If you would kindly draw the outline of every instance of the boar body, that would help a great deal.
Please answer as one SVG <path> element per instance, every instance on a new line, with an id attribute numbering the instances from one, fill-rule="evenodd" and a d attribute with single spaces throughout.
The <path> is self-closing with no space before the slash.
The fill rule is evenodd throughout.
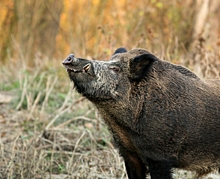
<path id="1" fill-rule="evenodd" d="M 144 179 L 149 170 L 152 179 L 168 179 L 172 178 L 172 169 L 177 168 L 197 171 L 198 175 L 203 175 L 220 168 L 220 80 L 202 80 L 189 70 L 181 66 L 178 66 L 159 59 L 149 52 L 143 49 L 135 49 L 128 52 L 119 49 L 112 57 L 109 61 L 89 61 L 85 59 L 80 59 L 70 55 L 63 63 L 67 69 L 70 79 L 73 81 L 77 91 L 89 99 L 98 109 L 112 134 L 121 155 L 124 159 L 127 172 L 129 179 Z"/>

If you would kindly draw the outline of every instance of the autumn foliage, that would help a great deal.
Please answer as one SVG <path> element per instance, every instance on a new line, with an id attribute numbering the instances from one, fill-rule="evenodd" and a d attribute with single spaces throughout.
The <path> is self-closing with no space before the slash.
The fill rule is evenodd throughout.
<path id="1" fill-rule="evenodd" d="M 142 0 L 131 1 L 127 0 L 114 1 L 106 0 L 93 0 L 89 1 L 83 0 L 79 1 L 75 0 L 69 0 L 57 1 L 53 0 L 47 1 L 41 0 L 37 1 L 27 0 L 1 0 L 0 5 L 0 50 L 1 62 L 9 57 L 18 58 L 24 58 L 30 60 L 37 55 L 46 56 L 50 58 L 62 58 L 70 53 L 74 53 L 81 56 L 91 56 L 99 59 L 108 58 L 116 47 L 124 46 L 130 49 L 134 47 L 142 47 L 159 54 L 164 55 L 171 53 L 173 57 L 187 51 L 194 51 L 189 47 L 197 40 L 201 37 L 208 42 L 209 48 L 214 48 L 218 42 L 220 34 L 218 17 L 220 16 L 218 9 L 220 5 L 219 1 L 195 0 L 178 1 L 174 0 L 169 1 L 163 0 L 150 0 L 146 1 Z"/>

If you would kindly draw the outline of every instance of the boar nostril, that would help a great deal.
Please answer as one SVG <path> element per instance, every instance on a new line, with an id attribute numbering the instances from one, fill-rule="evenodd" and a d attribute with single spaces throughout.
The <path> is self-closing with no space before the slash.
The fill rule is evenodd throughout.
<path id="1" fill-rule="evenodd" d="M 74 59 L 74 55 L 72 54 L 70 55 L 62 62 L 64 66 L 65 65 L 69 65 L 72 64 L 72 63 L 77 61 L 75 57 Z"/>
<path id="2" fill-rule="evenodd" d="M 68 56 L 67 61 L 71 61 L 71 57 L 69 57 Z"/>
<path id="3" fill-rule="evenodd" d="M 63 61 L 62 63 L 63 65 L 67 65 L 71 64 L 72 60 L 72 59 L 68 57 L 68 58 Z"/>

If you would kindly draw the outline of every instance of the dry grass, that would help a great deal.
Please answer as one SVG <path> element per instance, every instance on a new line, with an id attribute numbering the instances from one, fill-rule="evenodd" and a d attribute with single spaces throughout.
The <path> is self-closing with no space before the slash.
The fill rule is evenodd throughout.
<path id="1" fill-rule="evenodd" d="M 1 67 L 0 75 L 1 77 L 0 85 L 1 83 L 0 94 L 5 97 L 1 99 L 0 110 L 0 178 L 5 179 L 46 179 L 83 179 L 98 178 L 102 179 L 107 178 L 126 178 L 125 168 L 122 159 L 112 145 L 110 135 L 105 125 L 91 103 L 82 97 L 73 90 L 66 73 L 60 62 L 45 58 L 43 59 L 35 57 L 33 66 L 28 66 L 26 62 L 21 59 L 16 62 L 12 60 L 7 64 Z M 178 62 L 184 64 L 188 64 L 191 69 L 198 67 L 201 71 L 203 76 L 214 77 L 219 77 L 219 54 L 215 52 L 207 51 L 200 46 L 200 52 L 195 55 L 201 56 L 203 60 L 198 61 L 183 60 L 183 56 Z M 193 178 L 194 173 L 183 171 L 174 171 L 175 178 L 188 179 Z M 219 176 L 212 175 L 208 178 L 219 178 Z M 165 58 L 170 56 L 164 55 Z"/>

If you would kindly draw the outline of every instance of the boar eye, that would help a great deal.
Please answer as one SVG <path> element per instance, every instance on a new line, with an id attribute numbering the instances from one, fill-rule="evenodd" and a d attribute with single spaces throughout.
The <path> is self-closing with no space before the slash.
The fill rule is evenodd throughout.
<path id="1" fill-rule="evenodd" d="M 121 72 L 120 71 L 120 68 L 117 66 L 110 66 L 109 69 L 114 72 L 117 73 Z"/>

